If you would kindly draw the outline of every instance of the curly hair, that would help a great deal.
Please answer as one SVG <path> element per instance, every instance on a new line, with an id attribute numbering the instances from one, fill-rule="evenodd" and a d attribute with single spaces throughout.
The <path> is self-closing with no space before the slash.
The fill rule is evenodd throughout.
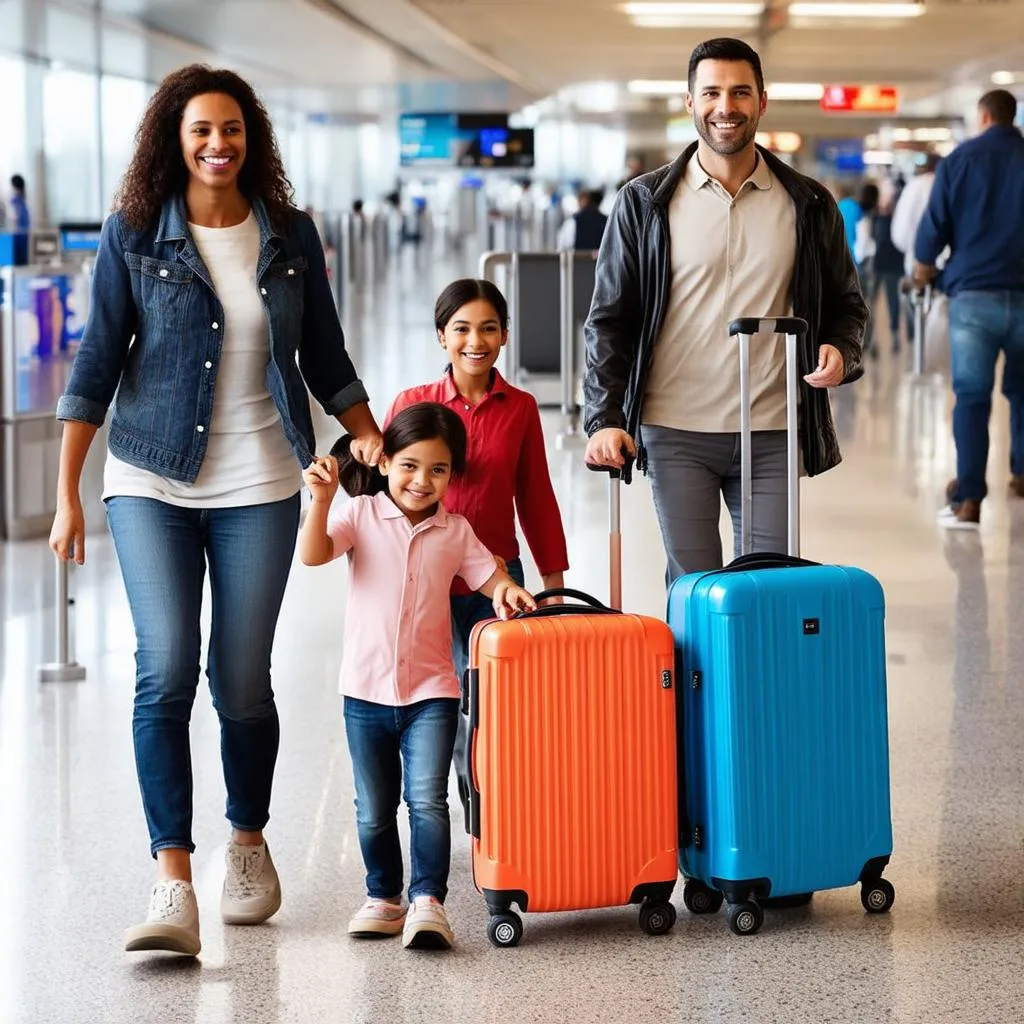
<path id="1" fill-rule="evenodd" d="M 246 157 L 238 178 L 239 189 L 250 200 L 258 197 L 265 204 L 272 223 L 280 230 L 286 225 L 293 209 L 293 190 L 286 174 L 268 113 L 250 85 L 232 71 L 194 64 L 177 70 L 165 78 L 149 102 L 136 134 L 135 151 L 115 198 L 114 207 L 132 227 L 142 231 L 155 221 L 163 204 L 174 194 L 184 194 L 189 176 L 183 157 L 179 133 L 185 107 L 197 95 L 220 93 L 232 97 L 242 110 L 246 133 Z"/>

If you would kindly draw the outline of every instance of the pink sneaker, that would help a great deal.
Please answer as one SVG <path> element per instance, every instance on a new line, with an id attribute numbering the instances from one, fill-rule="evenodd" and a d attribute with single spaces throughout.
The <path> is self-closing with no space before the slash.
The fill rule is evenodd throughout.
<path id="1" fill-rule="evenodd" d="M 397 935 L 402 932 L 408 909 L 405 904 L 396 904 L 377 898 L 369 897 L 351 919 L 348 926 L 348 933 L 353 936 L 363 938 L 375 938 Z"/>

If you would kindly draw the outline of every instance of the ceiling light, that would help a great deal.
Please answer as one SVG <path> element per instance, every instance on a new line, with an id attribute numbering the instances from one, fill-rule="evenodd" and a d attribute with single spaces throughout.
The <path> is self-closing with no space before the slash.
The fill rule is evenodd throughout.
<path id="1" fill-rule="evenodd" d="M 824 93 L 824 86 L 819 83 L 769 83 L 765 88 L 771 101 L 819 101 Z"/>
<path id="2" fill-rule="evenodd" d="M 944 142 L 952 139 L 952 131 L 947 127 L 922 127 L 913 130 L 913 140 L 921 142 Z"/>
<path id="3" fill-rule="evenodd" d="M 742 29 L 756 24 L 757 16 L 695 15 L 660 15 L 656 16 L 631 16 L 631 23 L 635 26 L 641 28 L 667 29 L 711 27 L 726 28 L 734 27 Z"/>
<path id="4" fill-rule="evenodd" d="M 1011 85 L 1016 83 L 1016 76 L 1014 72 L 1008 71 L 997 71 L 991 74 L 991 83 L 998 85 Z"/>
<path id="5" fill-rule="evenodd" d="M 677 95 L 685 93 L 688 88 L 688 83 L 684 80 L 633 80 L 628 82 L 627 88 L 632 93 L 640 95 Z"/>
<path id="6" fill-rule="evenodd" d="M 708 17 L 712 16 L 743 17 L 758 17 L 764 6 L 763 2 L 673 2 L 659 3 L 648 2 L 644 3 L 624 3 L 621 10 L 632 17 Z"/>
<path id="7" fill-rule="evenodd" d="M 846 18 L 869 19 L 902 19 L 915 17 L 924 13 L 925 9 L 922 3 L 831 2 L 801 2 L 789 4 L 788 11 L 791 18 Z"/>

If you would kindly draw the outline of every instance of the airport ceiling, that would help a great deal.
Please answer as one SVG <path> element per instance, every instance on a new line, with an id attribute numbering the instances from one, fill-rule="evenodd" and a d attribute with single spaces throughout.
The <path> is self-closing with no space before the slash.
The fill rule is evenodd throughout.
<path id="1" fill-rule="evenodd" d="M 367 117 L 399 109 L 515 109 L 557 93 L 575 99 L 583 116 L 657 116 L 680 101 L 629 92 L 627 82 L 684 79 L 688 54 L 696 42 L 719 34 L 745 37 L 761 51 L 769 83 L 790 84 L 879 84 L 899 86 L 902 112 L 922 117 L 960 116 L 1000 72 L 1024 89 L 1024 0 L 928 0 L 903 4 L 905 17 L 876 17 L 867 3 L 891 9 L 889 0 L 854 2 L 848 17 L 832 17 L 840 0 L 809 4 L 794 0 L 630 4 L 627 0 L 0 0 L 0 50 L 155 80 L 176 66 L 197 59 L 230 64 L 252 77 L 263 90 L 306 110 Z M 796 130 L 807 130 L 825 116 L 814 101 L 786 103 L 781 108 Z M 102 9 L 103 30 L 93 33 L 87 11 Z"/>

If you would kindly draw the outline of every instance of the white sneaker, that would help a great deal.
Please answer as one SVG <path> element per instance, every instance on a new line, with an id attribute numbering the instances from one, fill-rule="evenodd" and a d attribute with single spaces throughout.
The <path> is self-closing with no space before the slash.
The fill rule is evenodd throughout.
<path id="1" fill-rule="evenodd" d="M 368 897 L 364 904 L 352 917 L 348 926 L 348 933 L 354 937 L 365 938 L 377 938 L 397 935 L 402 932 L 408 909 L 403 903 L 396 904 L 380 899 Z"/>
<path id="2" fill-rule="evenodd" d="M 453 945 L 454 934 L 447 917 L 444 906 L 435 897 L 421 896 L 413 901 L 406 918 L 403 933 L 403 947 L 417 949 L 448 949 Z"/>
<path id="3" fill-rule="evenodd" d="M 226 873 L 221 902 L 221 917 L 225 924 L 254 925 L 263 923 L 277 912 L 281 905 L 281 893 L 280 882 L 266 843 L 255 846 L 244 846 L 229 840 L 226 852 Z"/>
<path id="4" fill-rule="evenodd" d="M 125 951 L 143 951 L 160 950 L 195 956 L 200 952 L 199 916 L 196 898 L 191 884 L 178 880 L 161 880 L 153 887 L 146 921 L 127 930 L 125 936 Z"/>

